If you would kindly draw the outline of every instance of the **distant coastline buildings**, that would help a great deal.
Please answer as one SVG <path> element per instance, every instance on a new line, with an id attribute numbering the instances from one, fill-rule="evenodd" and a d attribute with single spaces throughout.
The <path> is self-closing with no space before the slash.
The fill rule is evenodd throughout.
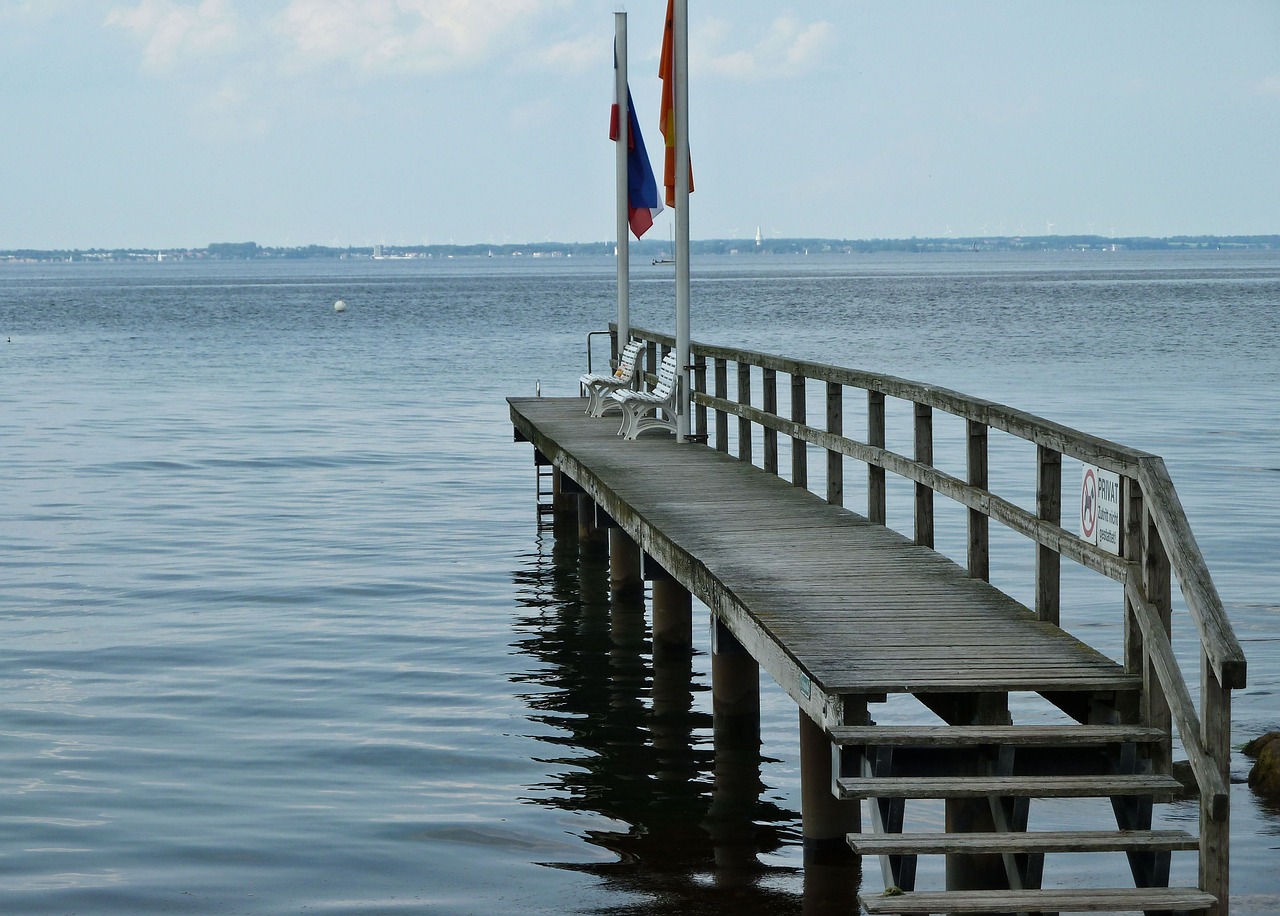
<path id="1" fill-rule="evenodd" d="M 1150 250 L 1190 251 L 1203 250 L 1280 250 L 1280 235 L 1140 237 L 1066 236 L 959 237 L 849 240 L 814 238 L 765 238 L 758 228 L 753 240 L 711 239 L 690 242 L 692 255 L 738 255 L 742 256 L 852 254 L 886 252 L 924 253 L 937 252 L 1101 251 Z M 552 242 L 513 244 L 390 246 L 384 244 L 342 247 L 313 245 L 289 247 L 263 246 L 254 242 L 214 243 L 204 248 L 141 249 L 137 248 L 44 250 L 34 249 L 0 250 L 0 263 L 159 263 L 201 261 L 337 259 L 400 260 L 476 257 L 527 257 L 540 258 L 616 256 L 616 244 L 612 241 L 581 243 Z M 665 252 L 666 241 L 631 241 L 631 253 L 639 258 L 658 257 Z"/>

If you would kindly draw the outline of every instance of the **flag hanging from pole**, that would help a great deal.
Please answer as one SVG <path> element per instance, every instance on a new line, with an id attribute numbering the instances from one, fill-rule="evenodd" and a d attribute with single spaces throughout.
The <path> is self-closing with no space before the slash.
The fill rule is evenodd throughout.
<path id="1" fill-rule="evenodd" d="M 675 121 L 674 22 L 674 0 L 668 0 L 659 65 L 659 75 L 661 82 L 660 128 L 665 140 L 664 175 L 665 199 L 667 206 L 674 206 L 676 181 L 675 154 L 676 132 Z M 694 188 L 692 168 L 690 163 L 688 192 L 693 192 Z"/>
<path id="2" fill-rule="evenodd" d="M 652 226 L 656 217 L 664 208 L 659 196 L 656 180 L 641 134 L 629 87 L 627 91 L 628 127 L 627 178 L 628 198 L 628 221 L 632 232 L 639 239 Z M 611 108 L 610 129 L 610 139 L 616 141 L 619 134 L 619 106 L 616 100 Z"/>

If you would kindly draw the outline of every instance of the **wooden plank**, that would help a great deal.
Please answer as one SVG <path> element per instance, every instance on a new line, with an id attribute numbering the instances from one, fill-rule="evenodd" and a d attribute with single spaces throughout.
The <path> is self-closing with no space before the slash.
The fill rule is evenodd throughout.
<path id="1" fill-rule="evenodd" d="M 861 855 L 938 855 L 943 854 L 1070 853 L 1137 851 L 1189 851 L 1198 849 L 1198 837 L 1181 830 L 1137 831 L 1054 831 L 884 834 L 850 834 L 847 841 L 852 849 Z"/>
<path id="2" fill-rule="evenodd" d="M 1135 682 L 1119 665 L 1061 632 L 1037 622 L 1029 610 L 944 557 L 762 471 L 711 449 L 676 445 L 669 436 L 647 435 L 625 444 L 617 438 L 613 422 L 585 417 L 580 399 L 512 399 L 512 422 L 560 471 L 578 483 L 634 541 L 719 614 L 786 690 L 819 718 L 840 694 L 998 690 L 1129 690 Z"/>
<path id="3" fill-rule="evenodd" d="M 1156 521 L 1190 612 L 1198 628 L 1207 655 L 1219 682 L 1227 689 L 1242 689 L 1247 683 L 1247 662 L 1228 619 L 1201 552 L 1192 534 L 1182 506 L 1163 461 L 1151 455 L 1141 462 L 1138 476 L 1147 508 Z"/>
<path id="4" fill-rule="evenodd" d="M 1199 911 L 1216 905 L 1216 897 L 1193 888 L 1115 888 L 1083 889 L 1058 889 L 1006 891 L 961 891 L 915 892 L 896 895 L 859 894 L 859 902 L 869 915 L 888 914 L 1070 912 Z"/>
<path id="5" fill-rule="evenodd" d="M 1097 746 L 1125 742 L 1153 742 L 1163 740 L 1163 731 L 1140 726 L 1120 725 L 959 726 L 876 726 L 837 726 L 828 730 L 833 743 L 842 746 L 880 746 L 955 747 L 994 744 L 1026 746 Z"/>
<path id="6" fill-rule="evenodd" d="M 1135 617 L 1142 631 L 1146 652 L 1164 688 L 1169 709 L 1178 726 L 1178 730 L 1202 796 L 1207 800 L 1215 819 L 1225 816 L 1229 809 L 1229 789 L 1217 763 L 1202 741 L 1202 728 L 1187 686 L 1182 677 L 1167 634 L 1158 618 L 1158 612 L 1145 599 L 1135 585 L 1126 591 L 1132 604 Z"/>
<path id="7" fill-rule="evenodd" d="M 994 796 L 1007 796 L 1041 798 L 1112 797 L 1171 793 L 1181 789 L 1181 783 L 1169 776 L 1140 774 L 1136 775 L 1002 777 L 842 777 L 837 780 L 840 797 L 847 798 L 972 798 Z"/>

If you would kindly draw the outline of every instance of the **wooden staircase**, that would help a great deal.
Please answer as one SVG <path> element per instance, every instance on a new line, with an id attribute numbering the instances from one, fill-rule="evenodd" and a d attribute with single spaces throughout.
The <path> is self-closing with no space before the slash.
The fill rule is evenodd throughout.
<path id="1" fill-rule="evenodd" d="M 1152 772 L 1151 759 L 1165 756 L 1157 750 L 1169 740 L 1164 730 L 1137 726 L 1064 724 L 1028 726 L 847 726 L 828 729 L 846 775 L 835 779 L 838 797 L 868 800 L 874 832 L 848 835 L 849 845 L 862 856 L 880 856 L 886 892 L 863 891 L 858 900 L 867 914 L 1123 912 L 1198 913 L 1216 905 L 1215 897 L 1196 888 L 1168 887 L 1172 852 L 1198 850 L 1198 837 L 1180 830 L 1151 830 L 1153 803 L 1171 800 L 1184 787 L 1172 776 Z M 1043 889 L 1042 880 L 1046 853 L 1125 853 L 1135 883 L 1132 887 Z M 1032 798 L 1109 798 L 1116 822 L 1116 830 L 1027 831 Z M 943 799 L 948 805 L 948 823 L 984 824 L 995 829 L 903 833 L 905 805 L 910 799 Z M 916 890 L 916 862 L 920 855 L 947 855 L 949 884 L 1003 884 L 991 889 Z M 951 880 L 952 863 L 968 863 L 968 879 Z M 997 876 L 994 881 L 973 880 L 974 873 Z"/>

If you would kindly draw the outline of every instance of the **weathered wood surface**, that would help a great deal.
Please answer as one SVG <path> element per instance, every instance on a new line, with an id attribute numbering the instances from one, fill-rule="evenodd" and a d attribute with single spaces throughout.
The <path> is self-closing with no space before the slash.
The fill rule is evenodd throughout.
<path id="1" fill-rule="evenodd" d="M 1091 798 L 1169 794 L 1180 790 L 1180 783 L 1172 777 L 1155 774 L 1134 775 L 994 777 L 843 777 L 836 780 L 840 796 L 846 798 L 979 798 L 993 796 L 1044 798 Z"/>
<path id="2" fill-rule="evenodd" d="M 1132 830 L 1128 831 L 1058 831 L 880 834 L 851 834 L 847 839 L 854 851 L 864 855 L 912 855 L 1026 853 L 1071 853 L 1137 851 L 1189 851 L 1198 849 L 1198 838 L 1182 830 L 1162 830 L 1146 831 Z"/>
<path id="3" fill-rule="evenodd" d="M 518 431 L 599 503 L 646 551 L 723 618 L 733 633 L 804 707 L 813 686 L 826 696 L 903 692 L 1110 690 L 1138 688 L 1140 682 L 1113 662 L 936 552 L 747 464 L 700 445 L 675 443 L 669 435 L 649 435 L 628 443 L 616 437 L 616 422 L 585 417 L 581 399 L 510 399 L 512 419 Z"/>
<path id="4" fill-rule="evenodd" d="M 1117 888 L 1113 889 L 1060 889 L 1054 890 L 922 892 L 891 896 L 862 895 L 859 900 L 868 914 L 893 914 L 976 913 L 1165 911 L 1192 912 L 1206 909 L 1217 903 L 1213 895 L 1189 888 Z"/>
<path id="5" fill-rule="evenodd" d="M 982 745 L 1003 745 L 1023 747 L 1095 747 L 1127 742 L 1156 742 L 1164 740 L 1164 731 L 1137 725 L 1063 725 L 991 726 L 910 725 L 906 726 L 876 725 L 872 726 L 837 726 L 828 730 L 835 745 L 846 746 L 936 747 L 970 747 Z"/>

